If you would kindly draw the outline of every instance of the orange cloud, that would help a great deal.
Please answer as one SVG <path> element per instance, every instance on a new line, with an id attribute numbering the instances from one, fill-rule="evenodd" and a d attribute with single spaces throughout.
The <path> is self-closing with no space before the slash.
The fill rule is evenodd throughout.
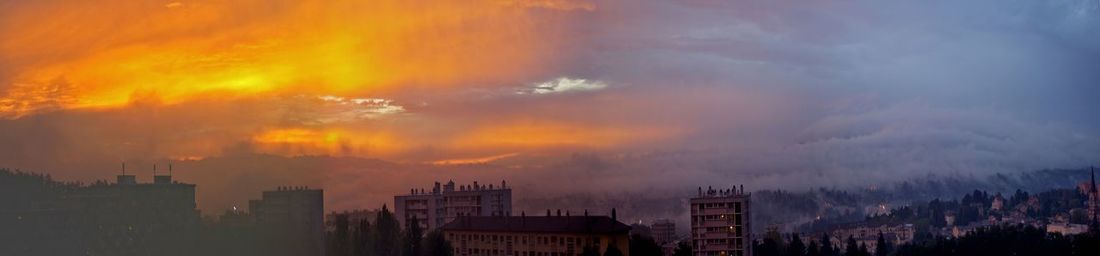
<path id="1" fill-rule="evenodd" d="M 523 120 L 497 124 L 487 125 L 451 139 L 450 147 L 458 149 L 478 149 L 483 148 L 506 149 L 526 149 L 560 147 L 579 147 L 601 149 L 633 143 L 650 142 L 669 138 L 679 133 L 674 129 L 654 127 L 604 126 L 596 124 L 570 123 L 566 122 L 542 120 Z"/>
<path id="2" fill-rule="evenodd" d="M 239 98 L 302 93 L 340 95 L 384 92 L 398 86 L 450 86 L 467 83 L 516 83 L 544 68 L 555 41 L 554 29 L 532 17 L 526 7 L 490 1 L 449 1 L 420 4 L 408 1 L 287 1 L 175 2 L 167 4 L 135 4 L 130 1 L 108 2 L 43 2 L 17 5 L 1 14 L 0 22 L 5 40 L 0 44 L 0 57 L 9 67 L 0 67 L 0 75 L 9 74 L 0 90 L 0 117 L 15 118 L 45 109 L 42 98 L 69 98 L 47 102 L 59 108 L 87 108 L 124 106 L 137 95 L 152 95 L 169 104 L 205 97 Z M 59 89 L 53 81 L 64 80 L 68 86 Z"/>
<path id="3" fill-rule="evenodd" d="M 255 135 L 252 140 L 255 151 L 284 155 L 323 155 L 346 156 L 367 156 L 390 155 L 407 149 L 405 144 L 390 134 L 381 132 L 369 133 L 362 131 L 351 131 L 339 129 L 319 129 L 290 128 L 286 129 L 271 129 Z"/>

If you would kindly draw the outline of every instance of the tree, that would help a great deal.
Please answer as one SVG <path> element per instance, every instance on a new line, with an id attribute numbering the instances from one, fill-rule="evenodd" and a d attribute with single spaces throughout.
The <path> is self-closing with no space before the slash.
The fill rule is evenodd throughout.
<path id="1" fill-rule="evenodd" d="M 693 255 L 693 250 L 691 246 L 691 245 L 684 241 L 680 241 L 674 251 L 672 256 L 689 256 Z"/>
<path id="2" fill-rule="evenodd" d="M 882 232 L 879 232 L 877 243 L 876 242 L 875 256 L 887 256 L 889 253 L 891 249 Z"/>
<path id="3" fill-rule="evenodd" d="M 597 246 L 589 245 L 590 246 L 585 246 L 581 254 L 583 256 L 600 256 L 599 252 L 599 248 Z M 684 255 L 687 256 L 691 256 L 689 255 Z"/>
<path id="4" fill-rule="evenodd" d="M 792 233 L 791 238 L 791 242 L 787 247 L 785 255 L 790 256 L 802 256 L 806 255 L 806 250 L 805 246 L 798 235 Z"/>
<path id="5" fill-rule="evenodd" d="M 807 256 L 822 256 L 820 249 L 820 248 L 815 240 L 810 240 L 810 242 L 807 251 Z"/>
<path id="6" fill-rule="evenodd" d="M 631 255 L 642 256 L 662 256 L 662 250 L 661 246 L 656 243 L 653 238 L 636 234 L 630 236 L 629 245 L 629 251 Z"/>
<path id="7" fill-rule="evenodd" d="M 935 199 L 928 204 L 931 214 L 929 218 L 930 224 L 932 227 L 941 228 L 946 226 L 946 221 L 944 215 L 944 205 L 939 199 Z"/>
<path id="8" fill-rule="evenodd" d="M 404 233 L 406 235 L 402 242 L 403 242 L 402 251 L 402 256 L 420 256 L 422 253 L 421 249 L 422 233 L 419 223 L 416 218 L 413 218 L 407 221 L 408 225 Z"/>
<path id="9" fill-rule="evenodd" d="M 624 255 L 620 249 L 613 243 L 611 243 L 607 248 L 604 253 L 603 256 L 624 256 Z"/>
<path id="10" fill-rule="evenodd" d="M 374 231 L 367 219 L 363 218 L 359 223 L 355 231 L 353 250 L 353 255 L 360 256 L 365 256 L 372 255 L 374 242 Z"/>
<path id="11" fill-rule="evenodd" d="M 351 243 L 351 234 L 349 224 L 349 216 L 346 214 L 335 214 L 333 221 L 334 230 L 329 233 L 328 242 L 327 255 L 338 256 L 349 256 L 352 250 Z"/>
<path id="12" fill-rule="evenodd" d="M 861 256 L 859 252 L 859 248 L 857 243 L 853 236 L 850 235 L 848 239 L 847 240 L 847 244 L 845 250 L 845 256 Z"/>
<path id="13" fill-rule="evenodd" d="M 760 256 L 781 256 L 781 251 L 777 242 L 771 238 L 764 238 L 761 243 L 756 243 L 755 240 L 753 244 L 754 254 Z"/>
<path id="14" fill-rule="evenodd" d="M 833 247 L 833 246 L 827 233 L 823 233 L 821 239 L 821 255 L 824 256 L 835 256 L 839 254 Z"/>
<path id="15" fill-rule="evenodd" d="M 395 217 L 388 210 L 384 204 L 377 216 L 376 221 L 373 237 L 373 252 L 375 256 L 396 256 L 400 255 L 401 235 L 399 224 Z"/>
<path id="16" fill-rule="evenodd" d="M 454 249 L 451 243 L 446 240 L 442 232 L 438 230 L 436 230 L 429 233 L 425 238 L 423 244 L 423 256 L 454 256 Z M 598 256 L 598 253 L 595 255 Z"/>

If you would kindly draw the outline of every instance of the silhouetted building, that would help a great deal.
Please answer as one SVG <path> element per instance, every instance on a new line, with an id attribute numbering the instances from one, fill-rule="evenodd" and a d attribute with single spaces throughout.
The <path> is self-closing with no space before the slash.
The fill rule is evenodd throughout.
<path id="1" fill-rule="evenodd" d="M 265 242 L 276 243 L 281 249 L 275 253 L 282 255 L 324 255 L 324 236 L 325 226 L 324 221 L 323 190 L 304 187 L 280 187 L 273 191 L 264 191 L 260 200 L 251 200 L 248 206 L 258 228 L 266 233 Z"/>
<path id="2" fill-rule="evenodd" d="M 659 219 L 655 221 L 650 226 L 651 232 L 655 242 L 661 245 L 675 241 L 677 238 L 676 236 L 675 223 L 667 219 Z"/>
<path id="3" fill-rule="evenodd" d="M 613 210 L 612 216 L 485 216 L 477 217 L 471 216 L 461 217 L 441 227 L 445 237 L 453 246 L 456 256 L 488 255 L 550 256 L 555 255 L 580 255 L 586 247 L 596 248 L 602 256 L 609 247 L 614 247 L 623 252 L 623 255 L 629 255 L 629 233 L 630 227 L 617 221 Z"/>
<path id="4" fill-rule="evenodd" d="M 720 190 L 709 188 L 704 192 L 700 187 L 697 197 L 690 199 L 691 230 L 693 251 L 694 255 L 724 255 L 741 256 L 752 255 L 751 248 L 751 227 L 750 194 L 745 194 L 742 187 L 739 191 L 736 186 L 730 189 Z"/>
<path id="5" fill-rule="evenodd" d="M 406 228 L 407 223 L 413 218 L 417 219 L 423 230 L 430 231 L 442 226 L 460 216 L 510 216 L 512 210 L 511 189 L 507 187 L 506 182 L 502 181 L 498 188 L 493 185 L 479 185 L 476 181 L 471 185 L 460 185 L 456 188 L 455 182 L 451 181 L 444 185 L 436 182 L 430 192 L 423 189 L 412 189 L 409 194 L 394 196 L 394 203 L 395 215 L 398 219 L 402 228 Z"/>
<path id="6" fill-rule="evenodd" d="M 0 240 L 5 241 L 0 247 L 0 255 L 191 255 L 199 235 L 200 215 L 195 202 L 195 185 L 173 182 L 170 175 L 154 175 L 154 183 L 139 183 L 136 175 L 117 175 L 116 183 L 99 182 L 86 186 L 75 184 L 64 184 L 47 179 L 30 184 L 8 179 L 20 179 L 16 176 L 0 177 L 0 186 L 4 192 L 20 193 L 27 201 L 14 203 L 3 200 L 4 208 L 0 210 Z"/>

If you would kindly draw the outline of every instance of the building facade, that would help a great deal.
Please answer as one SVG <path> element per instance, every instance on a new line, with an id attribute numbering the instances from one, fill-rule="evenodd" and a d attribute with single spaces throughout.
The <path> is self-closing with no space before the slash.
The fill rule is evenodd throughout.
<path id="1" fill-rule="evenodd" d="M 654 221 L 650 227 L 652 235 L 656 243 L 663 245 L 677 240 L 676 234 L 675 223 L 667 219 L 659 219 Z"/>
<path id="2" fill-rule="evenodd" d="M 513 256 L 561 256 L 582 254 L 585 249 L 597 250 L 601 256 L 610 248 L 618 249 L 625 255 L 629 255 L 629 235 L 630 227 L 617 221 L 613 216 L 485 216 L 479 217 L 469 216 L 459 217 L 441 227 L 446 240 L 452 244 L 456 256 L 490 255 Z"/>
<path id="3" fill-rule="evenodd" d="M 323 190 L 304 187 L 280 187 L 273 191 L 263 191 L 262 199 L 249 201 L 249 210 L 257 227 L 263 230 L 264 240 L 274 243 L 280 243 L 277 251 L 273 252 L 277 255 L 324 255 L 324 234 L 325 228 L 324 219 Z"/>
<path id="4" fill-rule="evenodd" d="M 456 185 L 452 180 L 445 184 L 435 183 L 430 192 L 423 189 L 412 189 L 409 194 L 394 196 L 394 203 L 395 215 L 404 229 L 411 219 L 415 218 L 423 230 L 430 231 L 442 226 L 460 216 L 512 216 L 512 203 L 511 190 L 503 180 L 497 187 L 493 184 L 483 185 L 476 182 L 470 185 Z"/>
<path id="5" fill-rule="evenodd" d="M 722 255 L 745 256 L 752 255 L 751 244 L 752 239 L 751 232 L 751 204 L 750 195 L 743 192 L 743 185 L 739 191 L 737 186 L 726 190 L 709 188 L 705 191 L 700 187 L 697 197 L 690 199 L 691 230 L 692 246 L 694 255 Z"/>

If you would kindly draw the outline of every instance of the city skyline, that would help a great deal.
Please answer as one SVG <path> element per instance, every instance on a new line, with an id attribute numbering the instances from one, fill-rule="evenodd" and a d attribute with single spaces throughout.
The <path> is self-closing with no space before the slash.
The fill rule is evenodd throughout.
<path id="1" fill-rule="evenodd" d="M 89 182 L 113 175 L 122 161 L 141 171 L 154 164 L 176 163 L 179 178 L 208 185 L 197 194 L 204 210 L 220 210 L 246 199 L 244 192 L 291 183 L 329 188 L 332 209 L 350 209 L 387 202 L 393 193 L 436 180 L 509 180 L 532 190 L 522 194 L 536 201 L 567 193 L 600 197 L 618 193 L 682 193 L 684 187 L 745 183 L 751 188 L 862 187 L 930 176 L 976 176 L 1096 165 L 1100 151 L 1095 114 L 1095 74 L 1098 18 L 1095 1 L 919 3 L 707 3 L 546 1 L 475 1 L 427 7 L 405 1 L 365 3 L 343 1 L 331 3 L 265 2 L 67 3 L 63 1 L 9 2 L 0 8 L 4 38 L 0 56 L 0 144 L 0 166 L 47 173 L 61 179 Z M 45 12 L 56 19 L 37 20 Z M 855 174 L 867 179 L 842 179 Z M 907 10 L 922 10 L 922 18 Z"/>
<path id="2" fill-rule="evenodd" d="M 301 187 L 323 189 L 319 215 L 355 212 L 348 221 L 362 220 L 387 205 L 400 227 L 412 216 L 425 218 L 424 231 L 433 231 L 462 216 L 513 216 L 556 208 L 568 212 L 616 208 L 623 224 L 664 222 L 657 229 L 665 241 L 669 228 L 690 235 L 696 218 L 688 207 L 700 188 L 734 188 L 734 195 L 752 194 L 755 220 L 745 233 L 762 233 L 774 223 L 790 224 L 776 233 L 832 225 L 861 214 L 878 217 L 915 204 L 939 208 L 913 212 L 947 214 L 942 209 L 984 211 L 948 214 L 969 221 L 1004 217 L 1061 223 L 1050 227 L 1069 233 L 1085 230 L 1080 216 L 1100 212 L 1096 203 L 1080 214 L 1077 195 L 1065 190 L 1100 162 L 1100 17 L 1100 0 L 850 1 L 476 0 L 462 1 L 338 0 L 0 1 L 0 168 L 17 179 L 40 175 L 78 189 L 79 184 L 165 184 L 175 182 L 193 184 L 194 206 L 204 216 L 245 208 L 272 188 Z M 900 222 L 884 226 L 852 228 L 862 242 L 880 239 L 868 230 L 885 230 L 898 241 L 921 240 Z M 932 199 L 954 200 L 962 194 L 972 197 L 965 206 L 930 203 Z M 732 252 L 753 253 L 745 241 Z M 791 211 L 788 201 L 811 205 Z M 30 212 L 39 205 L 19 204 Z"/>

